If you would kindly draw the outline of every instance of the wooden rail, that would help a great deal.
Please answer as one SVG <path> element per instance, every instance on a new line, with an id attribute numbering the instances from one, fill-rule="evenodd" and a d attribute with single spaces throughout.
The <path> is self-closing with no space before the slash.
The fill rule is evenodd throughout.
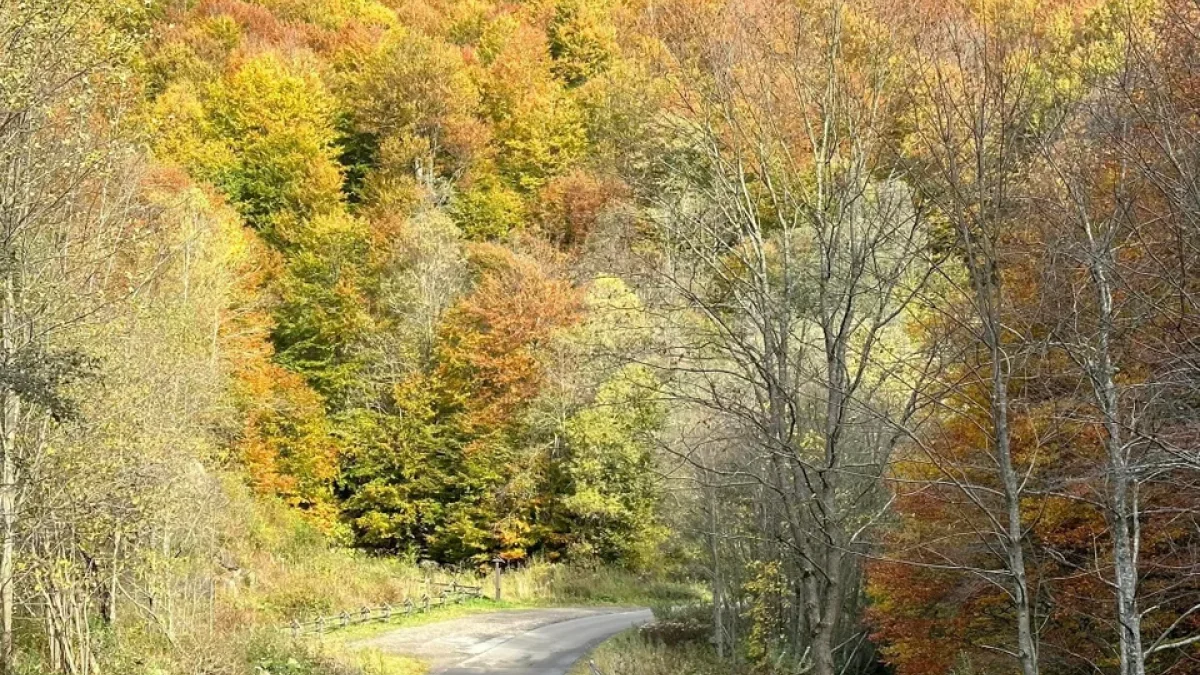
<path id="1" fill-rule="evenodd" d="M 427 612 L 436 607 L 460 603 L 469 598 L 482 598 L 482 587 L 461 585 L 456 583 L 431 583 L 442 590 L 431 597 L 428 593 L 422 595 L 416 603 L 411 597 L 396 606 L 386 603 L 373 607 L 364 606 L 354 611 L 343 611 L 337 614 L 319 616 L 307 621 L 293 620 L 287 625 L 294 639 L 310 633 L 324 633 L 330 630 L 374 622 L 383 623 L 390 622 L 394 617 L 407 616 Z"/>

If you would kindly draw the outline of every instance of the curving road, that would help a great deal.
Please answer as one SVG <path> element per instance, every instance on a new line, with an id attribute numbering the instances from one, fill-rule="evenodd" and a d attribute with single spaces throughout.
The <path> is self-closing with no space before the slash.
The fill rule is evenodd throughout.
<path id="1" fill-rule="evenodd" d="M 563 675 L 594 646 L 605 639 L 630 627 L 646 623 L 652 619 L 651 611 L 644 609 L 557 608 L 553 609 L 500 611 L 390 632 L 372 639 L 359 642 L 356 646 L 374 648 L 386 652 L 418 657 L 429 661 L 435 675 Z"/>

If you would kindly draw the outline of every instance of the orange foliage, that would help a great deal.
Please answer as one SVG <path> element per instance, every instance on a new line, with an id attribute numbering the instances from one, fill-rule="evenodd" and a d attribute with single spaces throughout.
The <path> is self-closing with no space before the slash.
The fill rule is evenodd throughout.
<path id="1" fill-rule="evenodd" d="M 279 266 L 278 255 L 270 251 L 258 239 L 248 239 L 254 243 L 252 253 L 240 272 L 236 303 L 224 311 L 220 319 L 218 338 L 232 378 L 232 395 L 242 417 L 240 433 L 232 448 L 246 470 L 248 483 L 259 493 L 276 496 L 303 510 L 319 525 L 329 528 L 337 518 L 337 507 L 333 500 L 332 485 L 337 473 L 338 447 L 329 433 L 323 401 L 304 381 L 302 377 L 273 363 L 274 349 L 269 339 L 274 323 L 265 307 L 262 287 Z"/>
<path id="2" fill-rule="evenodd" d="M 497 428 L 511 421 L 515 411 L 536 396 L 543 378 L 538 348 L 545 345 L 555 331 L 577 321 L 581 307 L 581 293 L 568 282 L 553 276 L 534 259 L 493 244 L 478 244 L 472 250 L 472 260 L 481 269 L 479 281 L 474 291 L 451 309 L 447 315 L 439 340 L 439 376 L 455 394 L 462 409 L 469 411 L 466 426 L 471 429 Z"/>
<path id="3" fill-rule="evenodd" d="M 610 177 L 598 176 L 583 170 L 576 170 L 552 179 L 542 188 L 535 203 L 534 214 L 545 237 L 564 250 L 572 250 L 582 245 L 597 223 L 598 219 L 605 211 L 629 196 L 628 188 L 621 180 Z"/>

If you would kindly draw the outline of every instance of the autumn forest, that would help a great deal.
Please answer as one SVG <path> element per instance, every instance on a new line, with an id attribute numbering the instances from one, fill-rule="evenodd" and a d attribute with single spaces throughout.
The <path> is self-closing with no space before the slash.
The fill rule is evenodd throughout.
<path id="1" fill-rule="evenodd" d="M 502 567 L 508 603 L 652 605 L 661 618 L 626 665 L 597 665 L 608 675 L 1200 675 L 1200 1 L 1161 0 L 0 0 L 0 675 L 384 675 L 423 672 L 290 635 L 279 627 L 304 616 L 426 597 L 437 578 L 487 586 Z"/>

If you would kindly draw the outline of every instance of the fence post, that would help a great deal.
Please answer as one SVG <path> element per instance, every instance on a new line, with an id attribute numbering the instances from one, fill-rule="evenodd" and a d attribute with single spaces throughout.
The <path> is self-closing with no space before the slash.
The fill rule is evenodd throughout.
<path id="1" fill-rule="evenodd" d="M 291 630 L 293 639 L 298 639 L 300 636 L 302 628 L 298 620 L 294 619 L 291 623 Z"/>
<path id="2" fill-rule="evenodd" d="M 350 616 L 348 612 L 344 611 L 340 614 L 341 624 L 342 628 L 348 627 L 350 623 Z"/>
<path id="3" fill-rule="evenodd" d="M 414 610 L 414 605 L 411 598 L 405 598 L 405 604 L 406 614 L 411 615 Z"/>
<path id="4" fill-rule="evenodd" d="M 392 614 L 393 609 L 390 603 L 385 603 L 381 610 L 381 621 L 386 623 L 390 621 Z"/>
<path id="5" fill-rule="evenodd" d="M 319 615 L 316 620 L 315 624 L 318 633 L 325 633 L 325 618 L 323 615 Z"/>
<path id="6" fill-rule="evenodd" d="M 369 623 L 371 616 L 371 609 L 367 606 L 363 606 L 360 611 L 360 623 Z"/>
<path id="7" fill-rule="evenodd" d="M 430 598 L 428 594 L 422 596 L 423 611 L 428 612 L 430 609 Z"/>
<path id="8" fill-rule="evenodd" d="M 495 569 L 494 581 L 495 593 L 495 599 L 498 603 L 502 598 L 502 585 L 501 581 L 502 567 L 503 560 L 499 557 L 496 557 L 493 561 Z"/>

